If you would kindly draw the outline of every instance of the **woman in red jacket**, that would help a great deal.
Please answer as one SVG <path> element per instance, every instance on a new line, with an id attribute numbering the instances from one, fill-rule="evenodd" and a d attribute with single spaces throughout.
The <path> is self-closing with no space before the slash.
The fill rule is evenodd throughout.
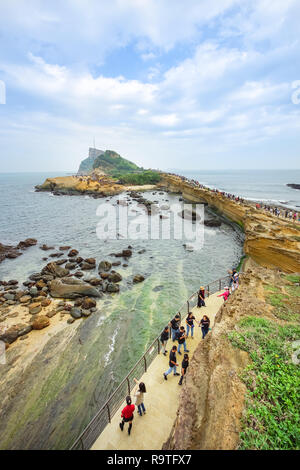
<path id="1" fill-rule="evenodd" d="M 124 427 L 124 423 L 127 422 L 129 423 L 128 432 L 129 436 L 131 431 L 132 425 L 132 421 L 134 417 L 133 414 L 135 409 L 135 405 L 132 404 L 130 395 L 126 397 L 126 402 L 127 404 L 123 409 L 121 413 L 122 422 L 120 423 L 119 424 L 121 431 L 123 431 Z"/>

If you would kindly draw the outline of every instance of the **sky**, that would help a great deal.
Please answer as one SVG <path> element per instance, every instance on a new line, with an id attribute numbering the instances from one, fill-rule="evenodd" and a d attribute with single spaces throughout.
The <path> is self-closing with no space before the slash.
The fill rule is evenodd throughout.
<path id="1" fill-rule="evenodd" d="M 0 172 L 33 171 L 76 171 L 81 160 L 86 157 L 95 140 L 97 149 L 110 149 L 146 168 L 211 169 L 277 169 L 300 168 L 300 41 L 299 31 L 300 1 L 294 0 L 109 0 L 0 0 Z"/>

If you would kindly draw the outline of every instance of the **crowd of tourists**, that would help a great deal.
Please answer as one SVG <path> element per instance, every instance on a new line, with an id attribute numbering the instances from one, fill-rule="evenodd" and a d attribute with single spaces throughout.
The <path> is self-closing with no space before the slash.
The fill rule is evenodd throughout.
<path id="1" fill-rule="evenodd" d="M 257 202 L 255 205 L 256 209 L 262 209 L 273 215 L 295 222 L 300 222 L 300 212 L 286 208 L 273 206 Z M 245 199 L 239 196 L 223 191 L 217 189 L 213 189 L 206 186 L 193 179 L 188 178 L 184 176 L 173 173 L 167 173 L 173 176 L 180 178 L 184 182 L 189 183 L 189 185 L 212 192 L 213 193 L 219 194 L 224 197 L 231 200 L 241 204 L 245 203 Z"/>
<path id="2" fill-rule="evenodd" d="M 189 311 L 184 321 L 184 325 L 181 325 L 181 317 L 177 313 L 172 320 L 165 327 L 160 336 L 161 347 L 161 351 L 164 356 L 167 356 L 168 350 L 166 349 L 168 341 L 172 339 L 173 344 L 168 356 L 168 368 L 163 374 L 163 378 L 167 381 L 170 374 L 180 377 L 178 385 L 182 385 L 189 366 L 189 351 L 187 348 L 187 338 L 194 339 L 194 329 L 196 323 L 201 329 L 203 341 L 210 330 L 210 320 L 207 315 L 203 315 L 200 321 L 197 320 L 193 312 Z M 126 396 L 126 404 L 121 413 L 122 420 L 119 425 L 122 432 L 126 423 L 128 423 L 128 433 L 130 436 L 134 415 L 135 407 L 137 407 L 139 416 L 146 414 L 146 409 L 144 403 L 144 396 L 146 392 L 146 385 L 134 378 L 136 385 L 133 391 L 133 395 L 135 399 L 135 404 L 133 404 L 131 396 Z M 223 298 L 225 303 L 231 294 L 235 290 L 239 287 L 239 274 L 235 269 L 228 271 L 229 277 L 229 286 L 224 287 L 224 292 L 217 296 Z M 200 286 L 197 296 L 197 308 L 207 307 L 205 303 L 206 293 L 204 286 Z M 177 354 L 182 356 L 181 348 L 184 353 L 181 363 L 180 372 L 176 371 L 179 367 L 179 363 L 177 359 Z"/>

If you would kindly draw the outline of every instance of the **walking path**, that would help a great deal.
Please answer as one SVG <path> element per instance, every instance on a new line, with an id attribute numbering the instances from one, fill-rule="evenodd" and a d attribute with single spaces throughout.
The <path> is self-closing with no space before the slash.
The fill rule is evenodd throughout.
<path id="1" fill-rule="evenodd" d="M 170 374 L 167 381 L 164 380 L 163 374 L 169 367 L 169 352 L 173 344 L 170 338 L 167 345 L 168 352 L 166 356 L 159 354 L 153 361 L 145 374 L 139 380 L 145 383 L 147 391 L 145 395 L 145 402 L 146 414 L 140 417 L 137 411 L 137 406 L 135 411 L 131 435 L 127 433 L 128 425 L 126 422 L 123 433 L 118 426 L 121 421 L 121 411 L 126 404 L 124 396 L 124 402 L 120 408 L 101 434 L 92 447 L 92 450 L 160 450 L 163 444 L 169 436 L 175 419 L 177 410 L 179 403 L 179 396 L 181 388 L 178 384 L 180 377 Z M 223 302 L 223 298 L 217 297 L 220 292 L 210 296 L 206 301 L 206 307 L 192 309 L 194 316 L 199 321 L 205 313 L 209 318 L 213 327 L 215 316 Z M 202 335 L 201 330 L 196 322 L 194 330 L 194 339 L 188 338 L 187 343 L 190 360 L 197 346 L 202 340 Z M 177 361 L 180 366 L 183 358 L 183 348 L 181 348 L 182 355 L 177 355 Z M 181 323 L 185 326 L 185 318 L 184 316 Z M 181 366 L 176 370 L 181 373 Z M 134 404 L 133 394 L 131 395 Z"/>

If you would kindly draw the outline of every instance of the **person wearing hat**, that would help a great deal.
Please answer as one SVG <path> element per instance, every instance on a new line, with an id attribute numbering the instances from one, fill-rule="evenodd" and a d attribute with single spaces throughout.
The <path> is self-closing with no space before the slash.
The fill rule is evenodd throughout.
<path id="1" fill-rule="evenodd" d="M 229 287 L 225 287 L 225 292 L 217 296 L 219 297 L 223 297 L 225 302 L 226 300 L 227 302 L 227 300 L 230 294 Z"/>
<path id="2" fill-rule="evenodd" d="M 200 308 L 202 306 L 206 307 L 205 306 L 205 300 L 204 302 L 205 296 L 205 288 L 202 286 L 201 286 L 198 292 L 198 300 L 197 307 Z"/>

